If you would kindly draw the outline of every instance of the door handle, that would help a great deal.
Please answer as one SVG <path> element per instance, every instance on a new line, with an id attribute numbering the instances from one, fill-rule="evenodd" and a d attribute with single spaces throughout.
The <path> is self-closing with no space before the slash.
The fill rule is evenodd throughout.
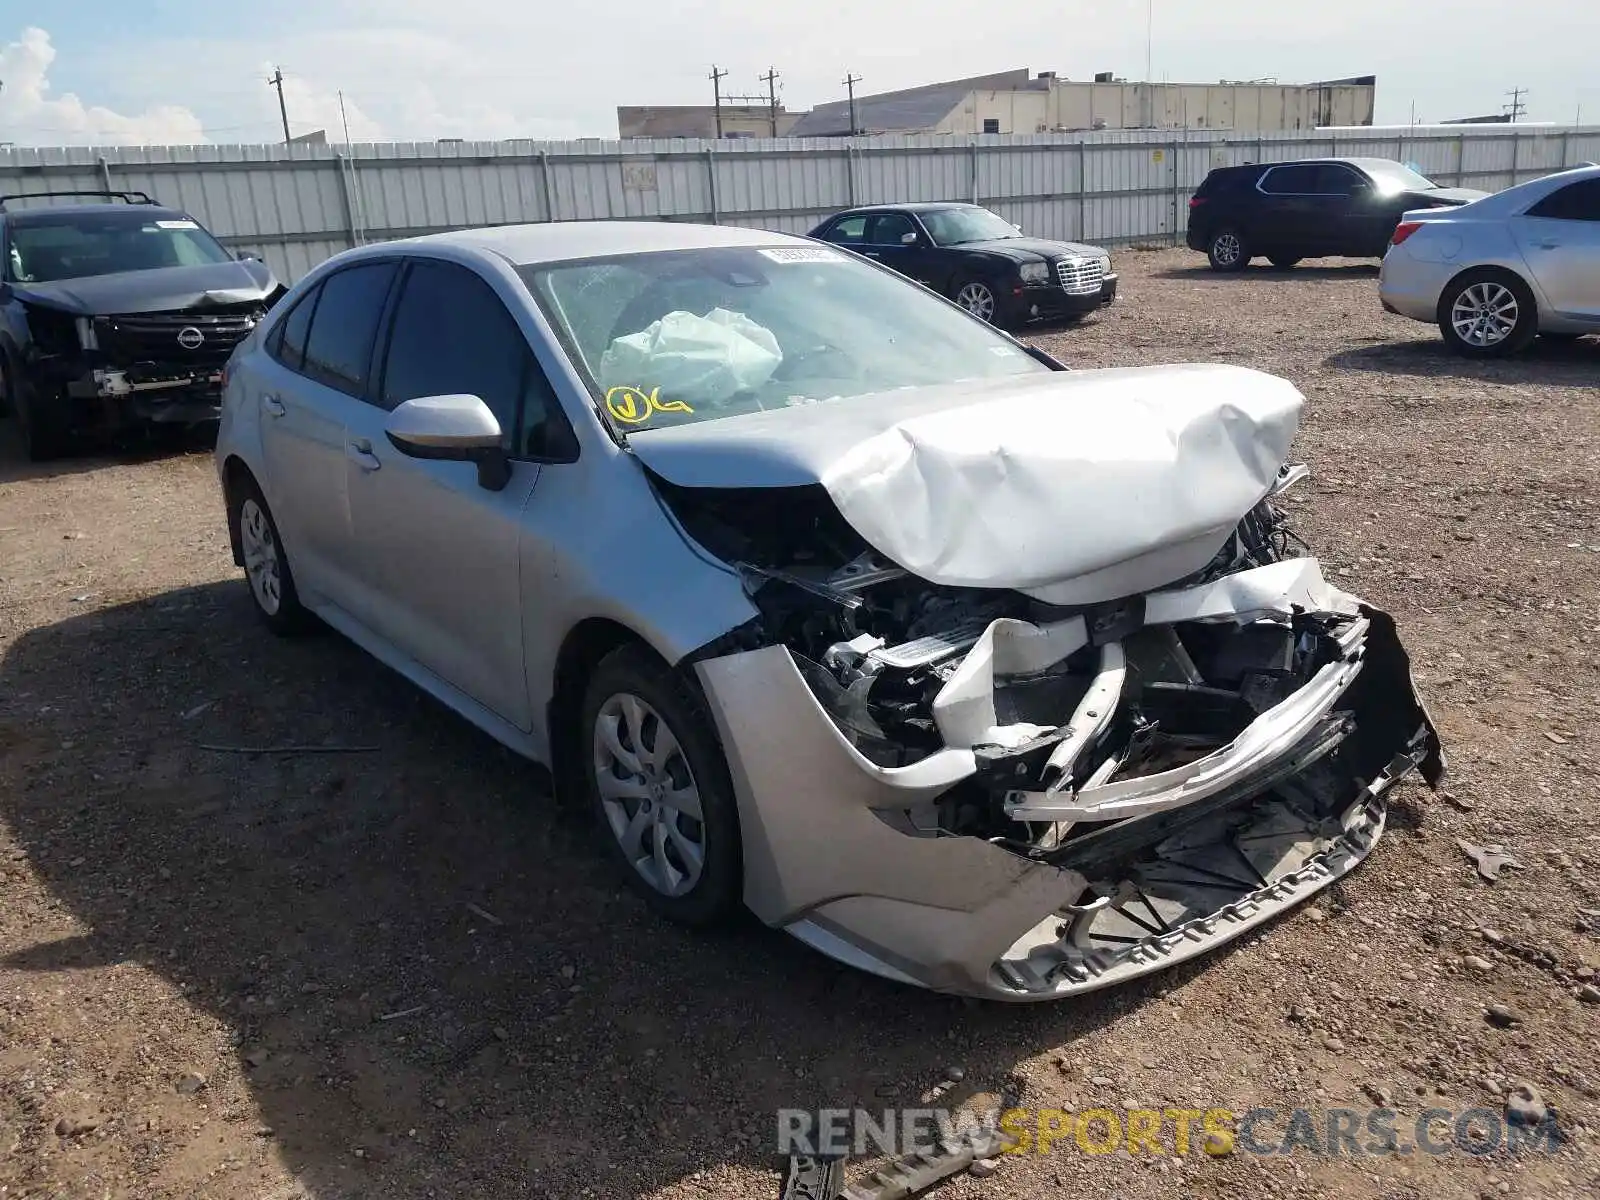
<path id="1" fill-rule="evenodd" d="M 262 407 L 269 416 L 276 418 L 280 418 L 286 415 L 287 409 L 281 400 L 275 395 L 265 394 L 262 398 Z"/>
<path id="2" fill-rule="evenodd" d="M 364 438 L 352 438 L 347 441 L 346 448 L 347 457 L 367 472 L 375 471 L 381 468 L 381 461 L 372 453 L 370 440 Z"/>
<path id="3" fill-rule="evenodd" d="M 875 258 L 880 258 L 881 254 L 876 251 L 867 250 L 863 252 L 865 256 Z"/>
<path id="4" fill-rule="evenodd" d="M 1539 248 L 1550 249 L 1558 248 L 1560 243 L 1553 239 L 1541 239 L 1536 244 Z"/>

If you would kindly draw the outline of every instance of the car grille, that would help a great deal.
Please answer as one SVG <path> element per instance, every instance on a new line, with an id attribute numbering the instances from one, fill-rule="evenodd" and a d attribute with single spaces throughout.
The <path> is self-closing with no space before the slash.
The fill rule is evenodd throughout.
<path id="1" fill-rule="evenodd" d="M 101 346 L 119 365 L 146 362 L 185 366 L 222 366 L 237 344 L 250 334 L 263 312 L 261 306 L 200 312 L 186 311 L 118 315 L 102 318 Z"/>
<path id="2" fill-rule="evenodd" d="M 1097 258 L 1083 259 L 1062 259 L 1056 265 L 1060 285 L 1067 294 L 1081 295 L 1100 292 L 1105 273 L 1105 260 Z"/>

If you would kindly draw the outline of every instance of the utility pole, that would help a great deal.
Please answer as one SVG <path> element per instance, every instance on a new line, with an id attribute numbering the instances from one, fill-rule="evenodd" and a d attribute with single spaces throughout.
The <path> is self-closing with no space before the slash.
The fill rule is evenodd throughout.
<path id="1" fill-rule="evenodd" d="M 1517 88 L 1508 93 L 1512 98 L 1508 105 L 1503 106 L 1509 114 L 1510 122 L 1515 123 L 1526 112 L 1526 106 L 1522 98 L 1528 94 L 1528 89 L 1522 88 Z"/>
<path id="2" fill-rule="evenodd" d="M 862 77 L 848 73 L 843 82 L 847 88 L 849 120 L 849 135 L 854 136 L 857 132 L 856 111 L 854 93 L 854 84 L 861 81 Z"/>
<path id="3" fill-rule="evenodd" d="M 292 142 L 283 91 L 283 74 L 280 68 L 275 68 L 274 75 L 267 80 L 269 86 L 275 86 L 277 90 L 285 144 Z"/>
<path id="4" fill-rule="evenodd" d="M 773 67 L 769 67 L 769 72 L 757 78 L 767 83 L 768 87 L 769 113 L 772 137 L 776 139 L 779 135 L 778 120 L 778 109 L 775 86 L 777 80 L 780 76 Z"/>
<path id="5" fill-rule="evenodd" d="M 722 99 L 720 91 L 720 80 L 728 75 L 728 71 L 713 64 L 709 78 L 713 83 L 714 93 L 715 137 L 720 140 L 723 136 L 722 117 L 721 109 Z"/>

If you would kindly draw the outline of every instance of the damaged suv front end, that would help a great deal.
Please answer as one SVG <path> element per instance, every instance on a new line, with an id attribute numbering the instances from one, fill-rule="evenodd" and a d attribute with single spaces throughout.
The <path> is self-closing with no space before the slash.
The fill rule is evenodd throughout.
<path id="1" fill-rule="evenodd" d="M 0 211 L 0 248 L 6 268 L 0 287 L 0 355 L 5 369 L 6 399 L 19 417 L 31 456 L 43 459 L 64 452 L 77 436 L 116 433 L 150 424 L 196 424 L 218 419 L 222 370 L 234 347 L 248 336 L 283 290 L 265 263 L 227 251 L 186 214 L 140 200 L 126 205 L 97 204 Z"/>
<path id="2" fill-rule="evenodd" d="M 1194 366 L 1076 373 L 960 389 L 961 399 L 911 395 L 876 431 L 774 419 L 766 431 L 730 421 L 641 433 L 629 442 L 688 538 L 740 571 L 760 616 L 693 656 L 738 792 L 748 907 L 826 954 L 896 981 L 1012 1002 L 1051 999 L 1106 986 L 1204 953 L 1300 902 L 1362 862 L 1384 831 L 1385 791 L 1414 768 L 1435 785 L 1445 769 L 1438 736 L 1412 685 L 1409 662 L 1388 615 L 1331 585 L 1288 528 L 1276 500 L 1306 472 L 1284 462 L 1302 399 L 1287 382 L 1238 368 Z M 741 488 L 735 463 L 749 459 L 780 484 L 813 470 L 816 485 Z"/>

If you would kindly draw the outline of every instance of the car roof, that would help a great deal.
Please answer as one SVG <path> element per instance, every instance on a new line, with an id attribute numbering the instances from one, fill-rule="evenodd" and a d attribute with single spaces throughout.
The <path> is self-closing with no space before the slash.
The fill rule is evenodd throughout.
<path id="1" fill-rule="evenodd" d="M 1214 168 L 1216 172 L 1233 171 L 1264 171 L 1270 168 L 1284 166 L 1335 164 L 1350 166 L 1365 170 L 1388 168 L 1405 165 L 1396 160 L 1373 157 L 1317 157 L 1258 163 L 1243 164 Z"/>
<path id="2" fill-rule="evenodd" d="M 873 205 L 863 205 L 844 210 L 834 215 L 841 216 L 867 212 L 899 211 L 916 213 L 957 209 L 981 209 L 983 206 L 968 202 L 950 201 L 921 201 L 919 202 L 893 203 Z"/>
<path id="3" fill-rule="evenodd" d="M 772 231 L 728 226 L 659 221 L 570 221 L 467 229 L 422 236 L 384 244 L 388 246 L 449 246 L 493 252 L 518 266 L 659 251 L 808 244 L 805 239 Z"/>
<path id="4" fill-rule="evenodd" d="M 67 205 L 54 205 L 23 209 L 8 208 L 0 212 L 0 217 L 13 224 L 24 225 L 41 218 L 55 219 L 83 215 L 102 215 L 108 212 L 136 214 L 147 219 L 180 220 L 194 220 L 186 212 L 160 205 L 136 204 L 83 203 Z"/>

